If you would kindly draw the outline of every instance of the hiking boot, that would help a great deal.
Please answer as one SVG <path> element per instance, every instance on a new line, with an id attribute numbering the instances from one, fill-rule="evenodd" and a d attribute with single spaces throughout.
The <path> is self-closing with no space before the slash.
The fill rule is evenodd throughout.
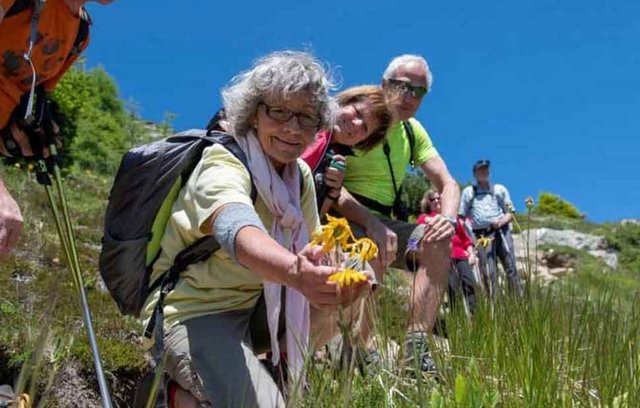
<path id="1" fill-rule="evenodd" d="M 405 371 L 414 377 L 418 377 L 415 372 L 418 368 L 420 372 L 428 374 L 437 379 L 438 375 L 437 367 L 429 350 L 426 333 L 419 331 L 408 332 L 404 344 L 405 362 Z"/>

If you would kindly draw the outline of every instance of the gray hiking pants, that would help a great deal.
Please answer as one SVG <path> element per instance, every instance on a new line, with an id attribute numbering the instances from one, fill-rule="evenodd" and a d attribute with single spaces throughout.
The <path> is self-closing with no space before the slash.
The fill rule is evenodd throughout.
<path id="1" fill-rule="evenodd" d="M 171 328 L 165 336 L 165 345 L 168 353 L 167 364 L 165 369 L 170 378 L 197 398 L 203 407 L 209 406 L 218 407 L 285 407 L 285 401 L 273 379 L 256 355 L 270 350 L 270 341 L 266 320 L 266 308 L 262 296 L 255 309 L 239 310 L 207 315 L 187 320 Z M 284 322 L 281 320 L 280 328 L 284 333 Z"/>

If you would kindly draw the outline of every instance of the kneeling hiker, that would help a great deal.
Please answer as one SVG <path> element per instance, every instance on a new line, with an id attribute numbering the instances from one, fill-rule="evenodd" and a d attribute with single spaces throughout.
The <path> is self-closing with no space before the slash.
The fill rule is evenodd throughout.
<path id="1" fill-rule="evenodd" d="M 388 265 L 408 271 L 406 254 L 412 247 L 422 266 L 412 277 L 414 294 L 411 299 L 412 316 L 407 332 L 405 347 L 406 368 L 416 375 L 416 371 L 436 373 L 436 368 L 427 345 L 427 334 L 432 330 L 448 277 L 450 242 L 456 222 L 455 215 L 459 200 L 459 187 L 448 171 L 445 163 L 438 153 L 425 129 L 413 118 L 431 85 L 432 76 L 426 61 L 420 56 L 405 55 L 393 59 L 383 74 L 383 88 L 394 118 L 383 143 L 368 151 L 354 150 L 354 155 L 347 155 L 347 167 L 344 179 L 345 188 L 358 200 L 353 200 L 347 195 L 341 195 L 333 207 L 352 223 L 357 236 L 365 235 L 373 238 L 379 249 L 379 258 L 371 263 L 380 282 Z M 442 214 L 434 217 L 422 228 L 407 222 L 407 213 L 401 209 L 400 189 L 409 164 L 414 164 L 422 169 L 426 177 L 442 195 Z"/>
<path id="2" fill-rule="evenodd" d="M 330 126 L 333 115 L 332 101 L 327 94 L 331 84 L 319 62 L 306 53 L 283 52 L 272 54 L 258 61 L 252 69 L 236 77 L 222 92 L 228 127 L 235 143 L 216 143 L 206 148 L 173 205 L 161 243 L 161 249 L 150 279 L 151 285 L 177 264 L 176 259 L 185 248 L 212 234 L 221 247 L 205 261 L 188 265 L 171 291 L 153 290 L 141 311 L 145 323 L 156 320 L 158 299 L 163 301 L 165 335 L 159 338 L 156 329 L 155 342 L 163 341 L 167 354 L 166 371 L 182 397 L 187 394 L 195 406 L 236 407 L 272 407 L 285 405 L 283 394 L 255 355 L 271 351 L 275 365 L 286 351 L 290 383 L 300 383 L 304 356 L 311 337 L 310 327 L 325 328 L 319 320 L 341 305 L 350 305 L 368 285 L 368 281 L 355 286 L 350 296 L 340 292 L 337 284 L 327 281 L 336 268 L 320 265 L 321 248 L 308 246 L 310 234 L 320 228 L 311 173 L 307 165 L 298 158 L 320 128 Z"/>

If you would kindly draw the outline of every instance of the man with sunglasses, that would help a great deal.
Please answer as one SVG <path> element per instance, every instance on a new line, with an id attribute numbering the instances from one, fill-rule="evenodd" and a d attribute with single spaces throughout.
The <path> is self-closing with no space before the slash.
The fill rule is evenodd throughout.
<path id="1" fill-rule="evenodd" d="M 490 160 L 478 160 L 473 167 L 473 173 L 476 180 L 475 184 L 467 187 L 463 190 L 459 210 L 460 216 L 471 218 L 474 235 L 478 238 L 483 237 L 489 239 L 480 241 L 487 243 L 480 247 L 478 252 L 480 264 L 480 270 L 484 286 L 489 296 L 493 297 L 496 292 L 497 274 L 496 256 L 498 257 L 505 271 L 510 289 L 518 297 L 522 295 L 522 289 L 521 278 L 516 270 L 513 239 L 511 233 L 511 228 L 513 204 L 508 190 L 503 184 L 490 184 Z"/>
<path id="2" fill-rule="evenodd" d="M 355 150 L 353 155 L 347 156 L 347 167 L 344 179 L 344 187 L 354 196 L 342 195 L 334 208 L 352 222 L 355 234 L 367 235 L 375 241 L 379 248 L 379 258 L 372 263 L 379 281 L 383 280 L 384 271 L 390 266 L 409 272 L 406 253 L 410 252 L 420 259 L 420 269 L 409 278 L 414 284 L 414 294 L 411 307 L 413 311 L 406 338 L 406 368 L 435 373 L 435 365 L 428 350 L 427 334 L 432 330 L 443 293 L 447 285 L 449 265 L 450 240 L 454 232 L 460 192 L 457 184 L 451 176 L 423 126 L 413 118 L 432 82 L 432 75 L 425 59 L 415 55 L 403 55 L 393 59 L 383 74 L 382 86 L 394 117 L 394 123 L 390 126 L 384 142 L 368 152 Z M 419 167 L 442 198 L 442 211 L 418 229 L 415 223 L 407 223 L 407 216 L 400 199 L 400 187 L 410 165 Z"/>

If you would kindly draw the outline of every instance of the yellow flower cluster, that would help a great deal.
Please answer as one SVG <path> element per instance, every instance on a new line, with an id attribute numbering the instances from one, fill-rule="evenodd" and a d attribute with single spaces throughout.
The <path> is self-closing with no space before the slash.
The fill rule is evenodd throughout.
<path id="1" fill-rule="evenodd" d="M 348 253 L 351 258 L 358 258 L 361 263 L 368 261 L 376 257 L 378 253 L 378 247 L 371 239 L 367 238 L 355 239 L 349 225 L 348 221 L 343 218 L 338 218 L 327 215 L 328 223 L 322 226 L 320 231 L 314 234 L 311 243 L 313 245 L 321 245 L 325 254 L 337 248 Z M 329 281 L 336 282 L 342 287 L 346 287 L 356 283 L 366 281 L 366 275 L 361 272 L 354 269 L 343 269 L 330 276 Z"/>
<path id="2" fill-rule="evenodd" d="M 341 288 L 347 287 L 360 282 L 366 282 L 367 278 L 365 274 L 359 271 L 352 269 L 343 269 L 331 275 L 328 280 L 331 282 L 337 282 Z"/>
<path id="3" fill-rule="evenodd" d="M 493 239 L 493 238 L 486 237 L 484 236 L 479 236 L 481 237 L 477 239 L 476 247 L 488 248 L 491 243 Z"/>
<path id="4" fill-rule="evenodd" d="M 321 245 L 325 254 L 337 247 L 349 252 L 351 257 L 357 257 L 363 262 L 368 261 L 377 256 L 378 250 L 377 246 L 371 239 L 367 238 L 355 239 L 353 235 L 347 220 L 343 218 L 338 218 L 327 215 L 328 222 L 321 227 L 321 231 L 314 234 L 311 243 L 313 245 Z"/>

